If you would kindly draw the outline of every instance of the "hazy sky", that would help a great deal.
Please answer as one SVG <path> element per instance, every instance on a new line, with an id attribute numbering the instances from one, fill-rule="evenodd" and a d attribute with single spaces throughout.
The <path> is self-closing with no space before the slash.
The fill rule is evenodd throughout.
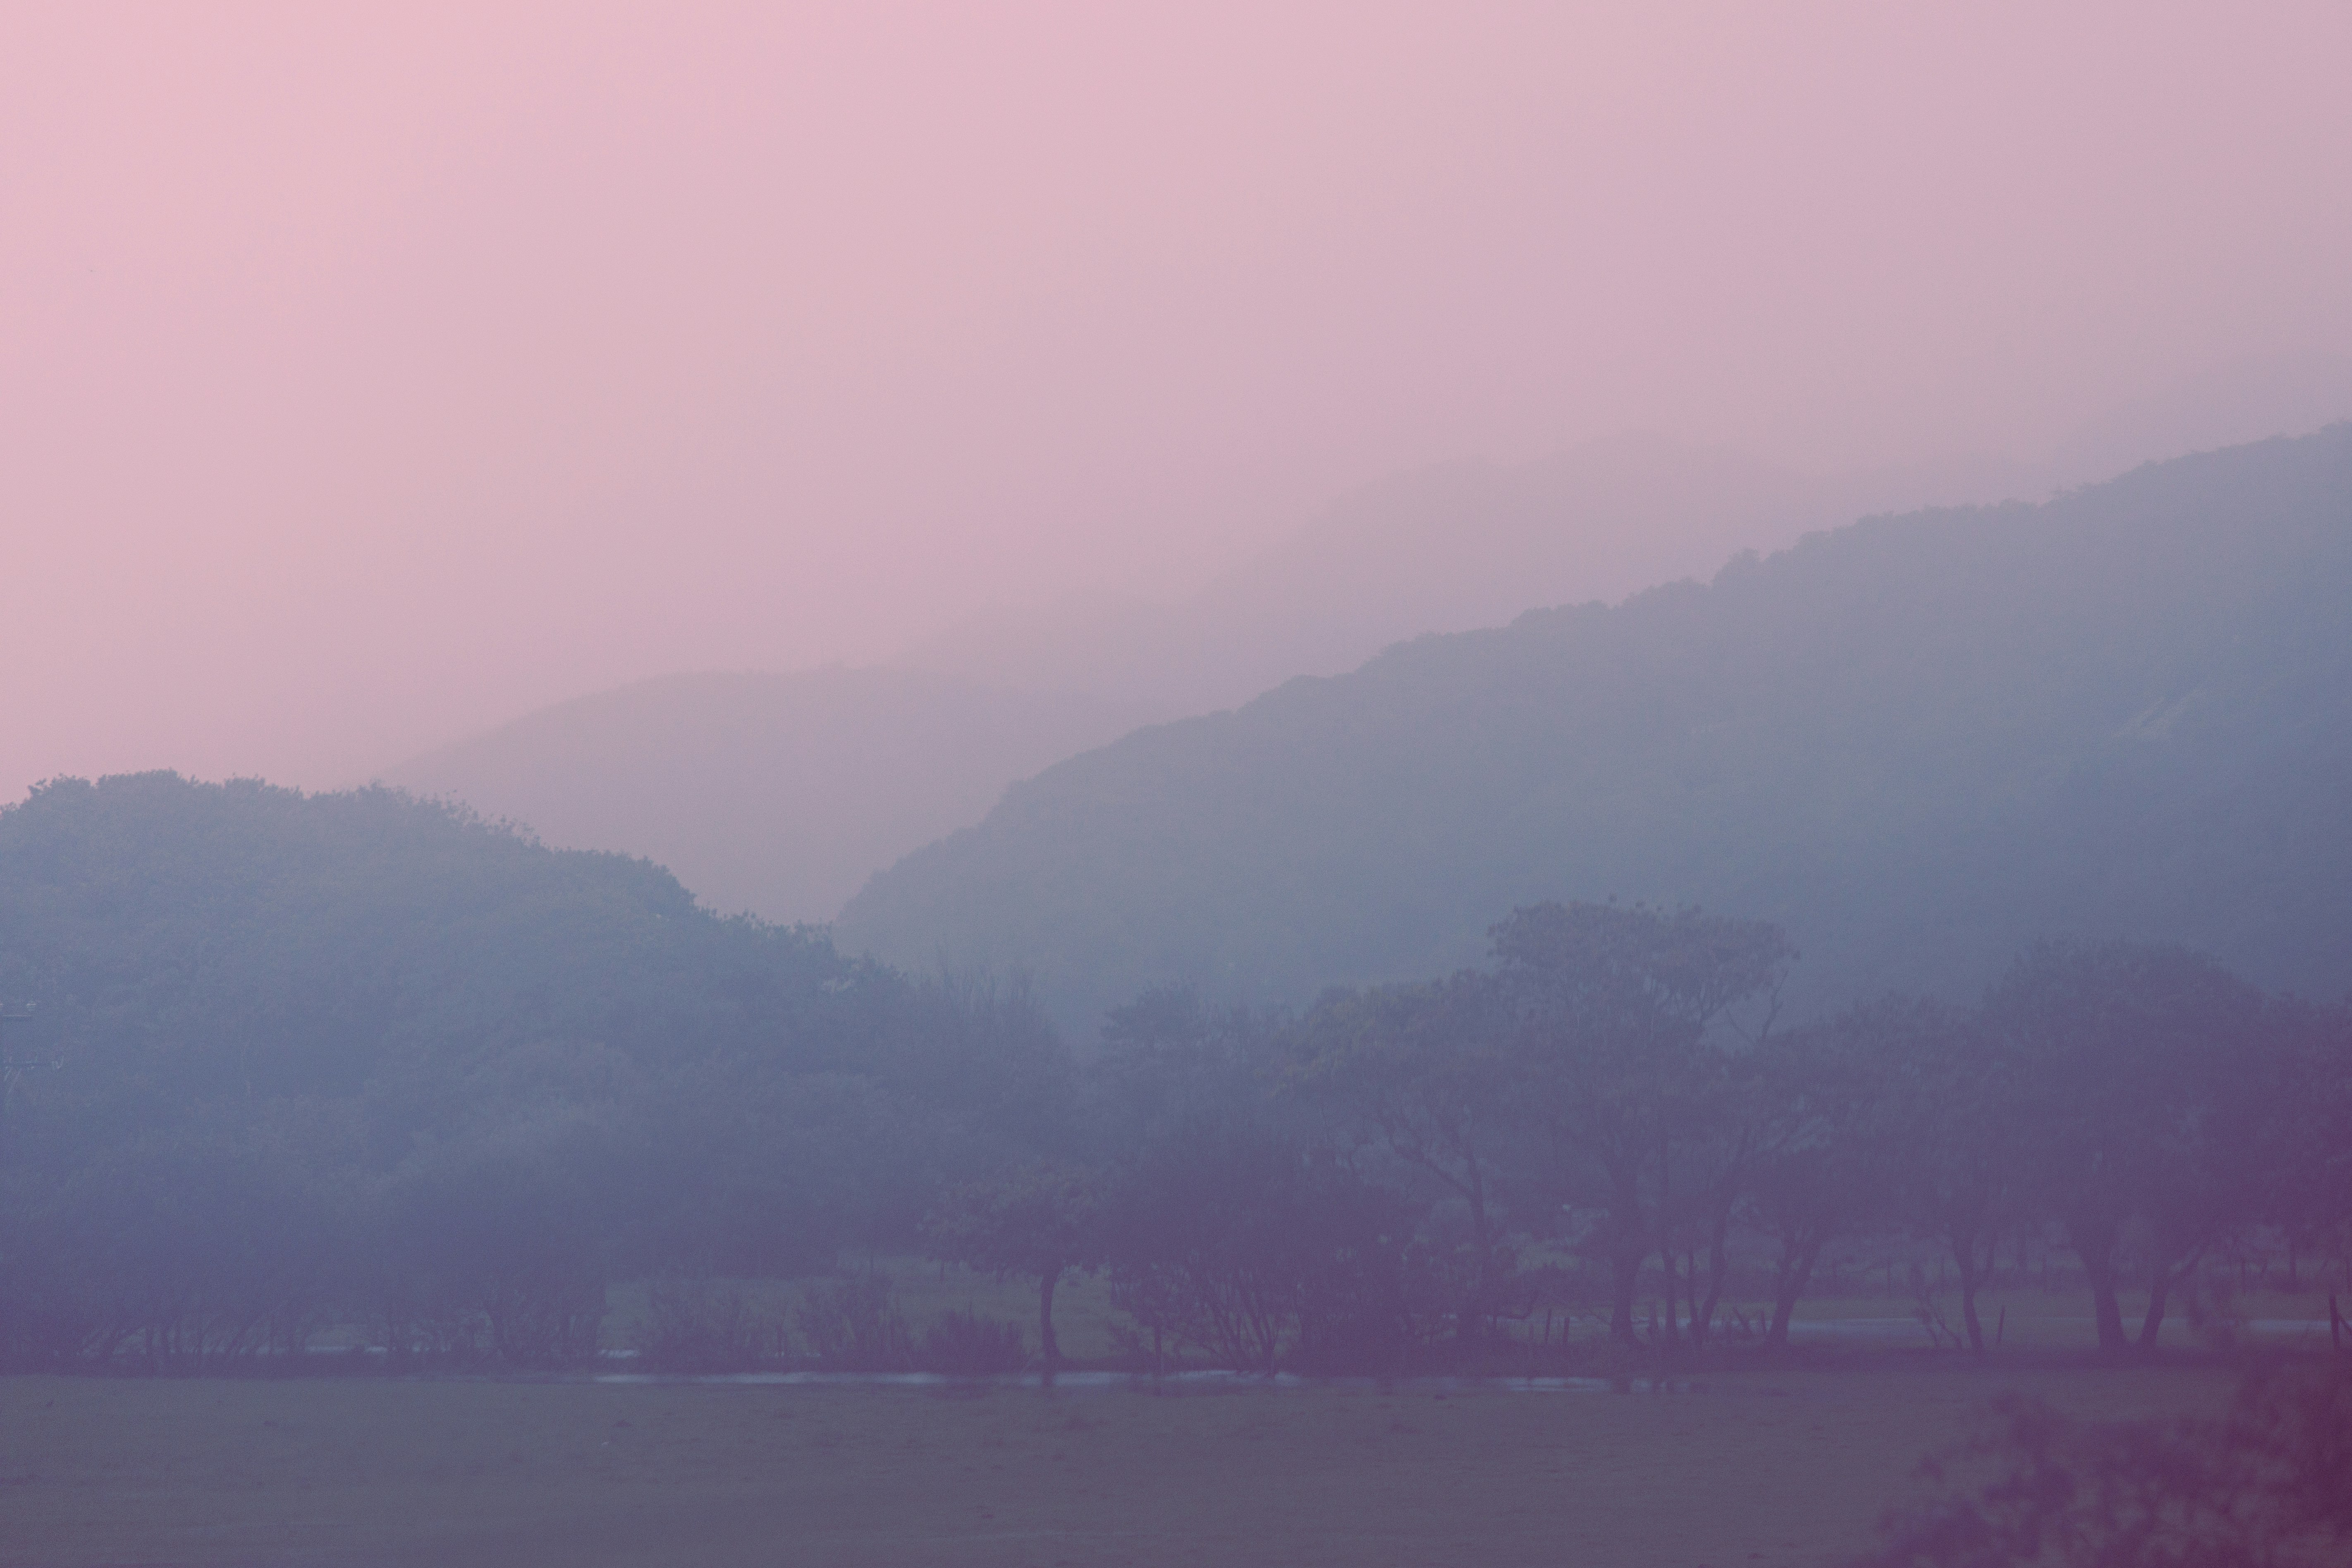
<path id="1" fill-rule="evenodd" d="M 979 603 L 1196 577 L 1360 479 L 1456 455 L 1530 456 L 1600 433 L 1643 426 L 1821 467 L 2048 442 L 2105 406 L 2243 356 L 2352 351 L 2352 5 L 1367 6 L 426 5 L 5 8 L 0 34 L 0 798 L 41 775 L 162 765 L 329 785 L 537 703 L 667 669 L 873 659 Z"/>

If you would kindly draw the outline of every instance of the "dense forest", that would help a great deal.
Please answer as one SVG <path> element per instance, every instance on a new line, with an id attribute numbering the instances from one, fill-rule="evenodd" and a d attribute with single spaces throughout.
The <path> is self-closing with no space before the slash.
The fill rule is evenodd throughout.
<path id="1" fill-rule="evenodd" d="M 1326 984 L 1412 979 L 1476 962 L 1498 912 L 1550 898 L 1692 902 L 1775 921 L 1801 950 L 1786 997 L 1806 1017 L 1890 988 L 1967 1002 L 2037 936 L 2187 942 L 2267 987 L 2335 998 L 2352 984 L 2343 893 L 2352 876 L 2352 426 L 2157 465 L 2042 503 L 1874 518 L 1625 602 L 1531 612 L 1506 628 L 1403 643 L 1347 677 L 1294 681 L 1236 710 L 1148 729 L 1017 784 L 982 823 L 908 857 L 851 901 L 835 929 L 845 950 L 1028 970 L 1055 1016 L 1075 1032 L 1146 986 L 1188 982 L 1219 1003 L 1304 1005 Z"/>
<path id="2" fill-rule="evenodd" d="M 1779 1005 L 1796 952 L 1769 921 L 1643 905 L 1530 903 L 1491 927 L 1486 963 L 1439 980 L 1329 993 L 1303 1011 L 1216 1007 L 1185 986 L 1144 990 L 1073 1044 L 1018 984 L 907 974 L 837 953 L 823 931 L 713 917 L 646 862 L 545 848 L 509 829 L 383 789 L 328 796 L 152 774 L 49 784 L 0 816 L 0 994 L 13 1003 L 0 1157 L 0 1352 L 12 1366 L 185 1369 L 255 1364 L 336 1334 L 396 1363 L 563 1365 L 594 1354 L 612 1283 L 650 1279 L 649 1351 L 661 1365 L 730 1367 L 791 1355 L 844 1367 L 982 1370 L 1055 1358 L 1054 1291 L 1074 1275 L 1107 1275 L 1133 1364 L 1314 1370 L 1512 1365 L 1554 1342 L 1552 1315 L 1588 1315 L 1590 1351 L 1662 1354 L 1731 1338 L 1771 1346 L 1842 1243 L 1891 1237 L 1910 1268 L 1959 1281 L 1960 1315 L 1936 1331 L 1980 1347 L 1978 1285 L 2028 1258 L 2081 1282 L 2108 1351 L 2154 1343 L 2172 1302 L 2210 1311 L 2212 1269 L 2292 1250 L 2324 1268 L 2345 1258 L 2352 1166 L 2352 1012 L 2268 994 L 2186 948 L 2118 942 L 2032 944 L 1973 1005 L 1878 996 L 1793 1026 Z M 826 1275 L 873 1253 L 926 1253 L 1034 1287 L 1034 1326 L 957 1317 L 916 1340 L 873 1275 L 813 1286 L 791 1326 L 759 1316 L 728 1281 Z"/>

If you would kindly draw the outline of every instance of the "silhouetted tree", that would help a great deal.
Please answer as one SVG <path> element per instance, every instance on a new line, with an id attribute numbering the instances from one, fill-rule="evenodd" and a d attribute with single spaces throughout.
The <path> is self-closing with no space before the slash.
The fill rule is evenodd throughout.
<path id="1" fill-rule="evenodd" d="M 602 1242 L 603 1216 L 616 1196 L 618 1129 L 596 1111 L 574 1107 L 480 1128 L 470 1136 L 421 1151 L 383 1183 L 378 1196 L 381 1228 L 373 1239 L 378 1319 L 393 1349 L 490 1353 L 513 1366 L 547 1369 L 593 1357 L 604 1312 L 608 1265 Z"/>
<path id="2" fill-rule="evenodd" d="M 1915 1234 L 1944 1247 L 1953 1261 L 1961 1293 L 1963 1330 L 1973 1351 L 1986 1348 L 1977 1300 L 1992 1269 L 1995 1248 L 2003 1236 L 2022 1223 L 2025 1213 L 2024 1173 L 2031 1163 L 2032 1130 L 2023 1123 L 2015 1101 L 2020 1070 L 2006 1037 L 1979 1027 L 1969 1015 L 1942 1004 L 1890 997 L 1851 1016 L 1851 1026 L 1869 1032 L 1885 1058 L 1891 1137 L 1882 1177 L 1895 1185 L 1905 1225 Z"/>
<path id="3" fill-rule="evenodd" d="M 1494 930 L 1494 945 L 1524 1068 L 1527 1107 L 1549 1136 L 1566 1190 L 1598 1215 L 1596 1242 L 1612 1268 L 1612 1333 L 1623 1343 L 1634 1339 L 1634 1303 L 1642 1265 L 1664 1237 L 1663 1207 L 1671 1198 L 1675 1140 L 1688 1125 L 1685 1116 L 1692 1086 L 1709 1083 L 1719 1069 L 1720 1047 L 1708 1039 L 1709 1026 L 1738 1005 L 1771 994 L 1794 954 L 1781 931 L 1768 923 L 1640 906 L 1544 904 L 1518 910 Z"/>
<path id="4" fill-rule="evenodd" d="M 2213 963 L 2179 948 L 2126 943 L 2044 943 L 2028 950 L 1988 999 L 1987 1017 L 2020 1069 L 2017 1111 L 2029 1130 L 2037 1199 L 2059 1217 L 2090 1281 L 2099 1346 L 2115 1352 L 2128 1343 L 2116 1300 L 2127 1230 L 2138 1219 L 2149 1261 L 2150 1308 L 2141 1338 L 2152 1343 L 2170 1289 L 2231 1226 L 2250 1217 L 2260 1190 L 2252 1172 L 2264 1147 L 2215 1112 L 2217 1097 L 2235 1101 L 2231 1079 L 2262 1046 L 2260 995 Z"/>
<path id="5" fill-rule="evenodd" d="M 1099 1184 L 1092 1173 L 1068 1165 L 1036 1161 L 1007 1170 L 993 1178 L 960 1186 L 949 1192 L 925 1228 L 936 1254 L 1003 1279 L 1024 1278 L 1038 1281 L 1040 1353 L 1049 1367 L 1062 1360 L 1052 1316 L 1055 1293 L 1062 1279 L 1072 1271 L 1090 1271 L 1100 1264 L 1103 1247 Z"/>
<path id="6" fill-rule="evenodd" d="M 1328 996 L 1303 1022 L 1292 1082 L 1339 1108 L 1353 1136 L 1370 1139 L 1389 1157 L 1433 1179 L 1464 1202 L 1471 1225 L 1470 1294 L 1458 1307 L 1457 1331 L 1475 1339 L 1505 1304 L 1506 1283 L 1515 1258 L 1498 1233 L 1493 1210 L 1495 1163 L 1521 1113 L 1522 1081 L 1502 997 L 1490 976 L 1466 971 L 1444 981 Z"/>
<path id="7" fill-rule="evenodd" d="M 2294 1000 L 2273 1000 L 2265 1008 L 2273 1047 L 2268 1054 L 2266 1081 L 2248 1098 L 2257 1137 L 2274 1152 L 2259 1219 L 2277 1227 L 2290 1247 L 2314 1256 L 2331 1253 L 2339 1260 L 2352 1259 L 2352 1002 L 2322 1006 Z"/>
<path id="8" fill-rule="evenodd" d="M 1206 1122 L 1255 1127 L 1267 1124 L 1276 1115 L 1275 1044 L 1289 1026 L 1286 1016 L 1234 1007 L 1210 1008 L 1190 984 L 1155 987 L 1108 1014 L 1085 1078 L 1088 1133 L 1096 1160 L 1104 1164 L 1129 1163 L 1154 1142 Z"/>
<path id="9" fill-rule="evenodd" d="M 1115 1293 L 1146 1313 L 1145 1326 L 1238 1370 L 1272 1373 L 1287 1352 L 1321 1368 L 1362 1370 L 1397 1365 L 1433 1331 L 1455 1303 L 1433 1287 L 1413 1239 L 1413 1215 L 1400 1194 L 1365 1182 L 1330 1158 L 1266 1130 L 1200 1124 L 1159 1142 L 1128 1172 L 1107 1228 Z"/>
<path id="10" fill-rule="evenodd" d="M 1768 1343 L 1785 1346 L 1793 1315 L 1824 1249 L 1833 1241 L 1883 1226 L 1894 1219 L 1892 1170 L 1900 1154 L 1890 1136 L 1883 1014 L 1860 1007 L 1813 1028 L 1784 1034 L 1759 1053 L 1759 1095 L 1778 1124 L 1770 1147 L 1755 1163 L 1745 1213 L 1750 1226 L 1779 1243 Z"/>

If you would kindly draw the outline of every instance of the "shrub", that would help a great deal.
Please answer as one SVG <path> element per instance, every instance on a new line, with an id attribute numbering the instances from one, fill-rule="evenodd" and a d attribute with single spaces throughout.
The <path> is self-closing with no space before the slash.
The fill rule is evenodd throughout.
<path id="1" fill-rule="evenodd" d="M 809 1288 L 794 1314 L 795 1322 L 813 1356 L 827 1369 L 859 1372 L 904 1372 L 913 1367 L 914 1342 L 906 1321 L 894 1306 L 888 1276 L 876 1271 Z"/>
<path id="2" fill-rule="evenodd" d="M 632 1330 L 631 1342 L 646 1367 L 658 1372 L 699 1374 L 748 1371 L 777 1358 L 784 1348 L 785 1329 L 780 1313 L 756 1301 L 739 1283 L 682 1279 L 656 1281 L 648 1289 L 646 1314 Z"/>
<path id="3" fill-rule="evenodd" d="M 2001 1424 L 1994 1433 L 1921 1467 L 1928 1479 L 1939 1479 L 1948 1459 L 1993 1467 L 1992 1479 L 1972 1493 L 1957 1493 L 1885 1521 L 1886 1543 L 1854 1568 L 2090 1568 L 2145 1564 L 2152 1568 L 2263 1568 L 2343 1562 L 2352 1540 L 2352 1378 L 2338 1368 L 2318 1376 L 2295 1376 L 2263 1368 L 2251 1375 L 2225 1417 L 2086 1423 L 2061 1415 L 2041 1401 L 2010 1394 L 1996 1403 Z"/>

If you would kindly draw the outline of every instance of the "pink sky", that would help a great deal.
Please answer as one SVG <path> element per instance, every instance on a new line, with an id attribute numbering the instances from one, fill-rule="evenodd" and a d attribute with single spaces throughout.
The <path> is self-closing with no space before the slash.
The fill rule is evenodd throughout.
<path id="1" fill-rule="evenodd" d="M 1459 455 L 1527 458 L 1599 433 L 1646 427 L 1817 467 L 2047 444 L 2106 407 L 2249 355 L 2352 353 L 2352 6 L 2317 5 L 1021 6 L 537 6 L 9 7 L 0 32 L 0 799 L 43 775 L 158 766 L 331 785 L 540 703 L 664 670 L 874 660 L 975 606 L 1087 587 L 1190 583 L 1360 479 Z"/>

